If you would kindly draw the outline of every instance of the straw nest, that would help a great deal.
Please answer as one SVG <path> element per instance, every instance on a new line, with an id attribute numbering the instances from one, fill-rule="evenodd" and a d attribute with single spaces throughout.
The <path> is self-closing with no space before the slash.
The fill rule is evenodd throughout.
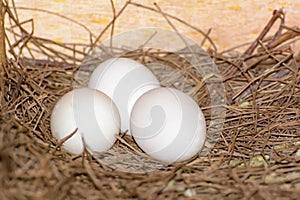
<path id="1" fill-rule="evenodd" d="M 61 148 L 61 144 L 52 137 L 49 126 L 49 117 L 56 102 L 63 94 L 73 89 L 80 64 L 87 55 L 88 50 L 98 42 L 102 34 L 91 45 L 61 44 L 35 36 L 24 28 L 14 9 L 10 9 L 4 0 L 5 16 L 11 21 L 11 26 L 6 28 L 6 36 L 7 60 L 1 72 L 0 149 L 0 199 L 179 199 L 189 197 L 193 199 L 246 199 L 297 198 L 300 194 L 300 86 L 299 57 L 290 47 L 300 34 L 299 27 L 285 27 L 283 10 L 274 11 L 273 16 L 256 40 L 243 46 L 247 50 L 242 54 L 239 48 L 218 52 L 208 35 L 186 22 L 163 12 L 157 4 L 152 9 L 136 3 L 126 2 L 149 12 L 159 12 L 173 28 L 171 20 L 175 20 L 186 25 L 204 35 L 205 41 L 210 43 L 212 48 L 207 51 L 218 67 L 226 91 L 223 104 L 211 106 L 211 97 L 204 77 L 197 73 L 180 53 L 160 52 L 154 49 L 150 51 L 142 49 L 122 54 L 148 65 L 154 61 L 162 63 L 168 67 L 152 69 L 164 85 L 177 87 L 192 95 L 202 108 L 207 119 L 208 127 L 214 119 L 212 111 L 213 107 L 222 107 L 226 113 L 221 132 L 215 144 L 211 146 L 207 154 L 198 156 L 185 162 L 166 165 L 150 160 L 142 154 L 131 138 L 120 132 L 116 146 L 105 156 L 93 157 L 86 152 L 82 155 L 76 156 L 69 154 Z M 151 169 L 147 170 L 140 165 L 135 168 L 141 170 L 136 173 L 124 169 L 129 165 L 115 165 L 104 159 L 108 156 L 123 160 L 126 155 L 137 155 L 136 160 L 142 159 L 150 163 Z M 276 20 L 281 22 L 277 32 L 271 35 L 266 36 Z M 108 30 L 121 15 L 120 11 L 104 31 Z"/>

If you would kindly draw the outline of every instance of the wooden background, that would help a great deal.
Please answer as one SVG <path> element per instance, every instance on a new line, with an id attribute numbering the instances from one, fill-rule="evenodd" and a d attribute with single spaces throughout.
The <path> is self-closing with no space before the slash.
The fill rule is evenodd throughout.
<path id="1" fill-rule="evenodd" d="M 300 0 L 253 0 L 249 1 L 239 0 L 156 0 L 161 9 L 168 13 L 179 17 L 205 31 L 212 27 L 211 37 L 217 45 L 219 50 L 224 50 L 245 42 L 254 40 L 271 17 L 273 9 L 277 9 L 283 7 L 286 12 L 286 24 L 291 26 L 300 25 Z M 34 25 L 35 35 L 41 36 L 47 38 L 60 42 L 73 43 L 89 43 L 89 33 L 83 27 L 57 15 L 59 14 L 86 26 L 94 35 L 98 35 L 105 26 L 112 19 L 112 12 L 109 0 L 24 0 L 14 0 L 21 20 L 34 18 Z M 115 32 L 119 33 L 143 27 L 157 27 L 171 29 L 169 25 L 161 15 L 130 5 L 128 7 L 116 24 Z M 184 26 L 175 23 L 176 27 L 184 34 L 199 42 L 202 38 L 194 31 Z M 115 0 L 116 12 L 123 6 L 126 0 Z M 134 1 L 154 8 L 152 0 Z"/>

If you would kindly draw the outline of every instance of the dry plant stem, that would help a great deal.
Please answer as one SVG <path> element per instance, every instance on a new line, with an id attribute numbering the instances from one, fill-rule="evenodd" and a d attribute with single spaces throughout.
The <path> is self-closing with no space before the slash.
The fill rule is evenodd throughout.
<path id="1" fill-rule="evenodd" d="M 270 30 L 273 25 L 276 21 L 277 19 L 281 19 L 281 23 L 278 30 L 274 36 L 272 40 L 272 41 L 278 38 L 281 33 L 283 25 L 284 25 L 285 16 L 283 10 L 282 9 L 278 10 L 274 10 L 272 18 L 269 21 L 263 30 L 259 35 L 258 37 L 243 54 L 242 57 L 243 59 L 246 55 L 247 56 L 253 55 L 252 54 L 259 44 L 264 45 L 261 43 L 266 35 Z M 246 78 L 249 83 L 253 77 L 252 78 L 250 74 L 249 76 L 249 70 L 248 72 L 249 67 L 247 65 L 246 67 L 244 66 L 241 70 L 241 74 Z M 234 96 L 229 100 L 230 102 L 234 103 L 236 99 L 242 95 L 245 91 L 246 90 L 242 91 L 242 90 Z M 256 89 L 251 85 L 250 84 L 250 88 L 252 95 L 256 95 L 255 94 Z M 241 66 L 243 65 L 243 61 L 237 64 Z"/>
<path id="2" fill-rule="evenodd" d="M 154 58 L 160 61 L 161 61 L 171 64 L 171 65 L 177 67 L 175 68 L 180 70 L 182 66 L 178 64 L 173 60 L 165 56 L 162 56 L 156 55 L 152 53 L 151 53 L 147 55 L 151 55 Z M 197 82 L 200 81 L 200 78 L 196 76 L 195 75 L 190 73 L 189 71 L 186 71 L 182 73 L 189 75 L 188 76 L 190 77 L 195 81 Z"/>
<path id="3" fill-rule="evenodd" d="M 232 99 L 236 99 L 239 96 L 252 85 L 256 82 L 260 80 L 265 77 L 266 77 L 274 72 L 273 70 L 269 70 L 268 72 L 257 77 L 253 79 L 241 90 L 234 96 L 233 95 Z M 273 68 L 275 68 L 279 66 L 285 62 L 292 58 L 292 54 L 289 55 L 285 58 L 276 64 Z"/>
<path id="4" fill-rule="evenodd" d="M 289 30 L 288 31 L 280 35 L 279 36 L 276 40 L 272 41 L 270 41 L 270 43 L 265 46 L 269 49 L 273 49 L 278 46 L 289 40 L 294 38 L 300 36 L 300 29 L 299 27 L 289 28 L 285 26 L 283 27 Z"/>
<path id="5" fill-rule="evenodd" d="M 3 1 L 1 1 L 0 4 L 0 78 L 2 78 L 3 72 L 3 65 L 6 65 L 6 54 L 5 41 L 5 37 L 4 20 L 5 8 L 3 4 Z"/>
<path id="6" fill-rule="evenodd" d="M 251 82 L 252 77 L 250 77 L 252 76 L 248 74 L 250 73 L 243 71 L 245 70 L 241 69 L 241 73 L 243 77 L 248 81 L 246 82 Z M 243 94 L 243 90 L 242 92 L 239 92 L 238 95 L 235 95 L 229 99 L 229 103 L 231 104 L 235 103 L 236 99 L 241 95 Z M 253 85 L 250 85 L 250 92 L 253 94 L 255 91 Z M 244 61 L 240 61 L 239 63 L 242 63 L 237 65 L 242 65 L 243 62 L 244 64 Z M 246 68 L 248 67 L 243 67 Z M 240 67 L 239 68 L 240 70 Z"/>
<path id="7" fill-rule="evenodd" d="M 86 170 L 87 173 L 91 179 L 97 189 L 103 192 L 104 198 L 108 199 L 108 196 L 107 191 L 103 190 L 103 186 L 97 177 L 91 165 L 92 161 L 92 157 L 86 148 L 85 149 L 84 151 L 87 156 L 88 159 L 84 159 L 83 157 L 83 165 Z"/>
<path id="8" fill-rule="evenodd" d="M 14 1 L 11 1 L 14 14 L 15 15 L 18 22 L 19 22 L 19 18 L 17 12 L 16 6 Z M 7 6 L 9 6 L 8 2 L 9 1 L 5 0 Z"/>
<path id="9" fill-rule="evenodd" d="M 239 131 L 240 133 L 239 127 L 236 127 L 235 131 L 234 132 L 234 136 L 231 140 L 229 147 L 228 145 L 228 149 L 229 159 L 228 161 L 229 163 L 233 155 L 235 147 L 239 145 L 236 145 L 237 135 L 238 137 Z M 239 120 L 239 124 L 241 124 L 241 122 L 242 118 L 240 116 Z"/>
<path id="10" fill-rule="evenodd" d="M 24 40 L 25 42 L 24 41 L 24 46 L 26 46 L 28 41 L 29 41 L 31 37 L 33 34 L 34 27 L 32 28 L 31 33 L 29 33 L 21 26 L 22 22 L 21 25 L 18 20 L 10 10 L 8 8 L 7 12 L 9 16 L 9 20 L 10 18 L 16 25 L 17 23 L 17 27 L 21 30 L 20 31 L 25 33 L 24 36 L 18 35 L 21 37 L 20 41 Z M 18 46 L 19 42 L 16 37 L 15 39 L 16 41 L 13 45 L 12 43 L 11 49 L 14 49 L 14 47 Z M 18 55 L 16 54 L 14 54 L 16 60 L 18 60 L 21 54 L 23 47 L 20 50 Z M 13 32 L 15 36 L 19 36 L 14 32 Z M 28 20 L 31 21 L 32 23 L 32 20 Z M 33 22 L 32 25 L 33 27 Z"/>
<path id="11" fill-rule="evenodd" d="M 127 0 L 125 4 L 115 16 L 107 25 L 101 32 L 95 40 L 91 45 L 90 49 L 88 50 L 87 54 L 89 54 L 97 44 L 105 33 L 109 28 L 111 26 L 115 23 L 116 19 L 117 20 L 127 7 L 131 1 L 132 0 Z"/>
<path id="12" fill-rule="evenodd" d="M 25 65 L 36 66 L 53 67 L 57 67 L 67 69 L 73 69 L 75 66 L 75 64 L 71 64 L 63 62 L 53 61 L 46 60 L 40 59 L 33 59 L 25 58 L 21 58 L 20 61 Z"/>
<path id="13" fill-rule="evenodd" d="M 190 24 L 183 20 L 177 17 L 167 13 L 163 12 L 162 12 L 151 7 L 147 6 L 134 2 L 131 2 L 129 3 L 135 6 L 140 7 L 144 9 L 152 11 L 157 13 L 164 14 L 164 15 L 173 19 L 196 31 L 200 33 L 202 35 L 209 41 L 213 48 L 215 52 L 217 52 L 217 48 L 212 39 L 204 32 L 200 29 L 195 26 Z"/>
<path id="14" fill-rule="evenodd" d="M 71 22 L 72 23 L 76 24 L 83 28 L 83 29 L 87 31 L 88 34 L 92 37 L 91 39 L 96 37 L 89 29 L 85 24 L 81 23 L 80 23 L 77 21 L 64 15 L 59 14 L 58 12 L 54 12 L 44 9 L 40 8 L 36 8 L 22 7 L 21 6 L 17 7 L 14 4 L 12 7 L 15 11 L 16 14 L 16 10 L 26 10 L 36 12 L 41 12 L 57 16 Z"/>
<path id="15" fill-rule="evenodd" d="M 4 20 L 5 8 L 3 4 L 3 1 L 1 1 L 0 4 L 0 89 L 3 88 L 4 88 L 4 79 L 5 71 L 4 69 L 6 65 L 6 56 L 5 39 L 5 35 L 4 24 Z M 4 100 L 5 102 L 4 95 L 5 95 L 3 91 L 1 89 L 0 91 L 0 104 L 1 106 L 4 105 Z"/>
<path id="16" fill-rule="evenodd" d="M 77 127 L 74 131 L 64 138 L 58 143 L 58 147 L 61 148 L 62 145 L 69 139 L 74 135 L 75 135 L 78 130 L 78 129 Z"/>
<path id="17" fill-rule="evenodd" d="M 7 9 L 9 8 L 9 2 L 6 0 L 1 2 L 6 4 L 4 4 L 5 6 L 7 11 L 5 12 L 7 12 L 12 9 Z M 18 18 L 18 16 L 16 12 L 16 9 L 13 9 L 14 10 L 10 12 L 14 12 L 16 17 L 17 21 L 19 21 Z M 14 33 L 13 35 L 14 41 L 17 41 L 17 37 Z M 12 24 L 13 24 L 12 20 L 9 16 L 8 19 L 11 25 Z M 13 7 L 15 5 L 13 0 Z"/>
<path id="18" fill-rule="evenodd" d="M 113 19 L 111 27 L 110 42 L 110 48 L 114 47 L 113 46 L 113 41 L 114 29 L 115 25 L 116 13 L 115 9 L 114 2 L 113 0 L 110 0 L 111 5 L 113 14 Z"/>
<path id="19" fill-rule="evenodd" d="M 272 18 L 270 20 L 263 30 L 257 38 L 246 51 L 245 51 L 243 55 L 246 56 L 250 55 L 254 52 L 255 48 L 259 45 L 259 41 L 262 41 L 266 35 L 270 30 L 271 28 L 278 18 L 281 19 L 281 25 L 284 25 L 284 13 L 282 9 L 278 10 L 274 10 Z M 281 28 L 278 29 L 281 30 Z M 280 33 L 279 30 L 278 33 Z"/>
<path id="20" fill-rule="evenodd" d="M 154 3 L 154 5 L 163 16 L 167 22 L 176 33 L 185 44 L 185 46 L 191 51 L 189 52 L 193 52 L 190 47 L 187 43 L 187 42 L 183 37 L 178 31 L 177 29 L 173 24 L 164 13 L 158 5 L 157 3 Z"/>
<path id="21" fill-rule="evenodd" d="M 74 58 L 70 56 L 66 53 L 67 54 L 57 54 L 56 50 L 53 49 L 43 44 L 50 43 L 51 43 L 71 51 L 77 51 L 75 52 L 82 55 L 86 55 L 81 52 L 74 49 L 68 47 L 68 46 L 52 41 L 45 39 L 34 37 L 33 36 L 34 29 L 33 24 L 32 24 L 32 28 L 31 33 L 28 33 L 21 25 L 28 22 L 32 23 L 33 20 L 29 20 L 19 23 L 12 12 L 8 9 L 7 12 L 11 21 L 15 22 L 16 25 L 11 26 L 12 28 L 7 30 L 12 32 L 14 36 L 17 36 L 21 38 L 19 41 L 16 37 L 16 41 L 15 43 L 16 45 L 21 42 L 23 43 L 21 48 L 17 56 L 17 52 L 16 54 L 14 50 L 17 46 L 11 45 L 9 41 L 9 43 L 10 49 L 9 47 L 9 52 L 13 53 L 13 54 L 17 61 L 22 53 L 23 46 L 24 46 L 33 57 L 32 51 L 31 49 L 27 47 L 27 43 L 29 40 L 44 54 L 48 54 L 48 51 L 53 53 L 55 55 L 53 56 L 48 55 L 53 60 L 57 59 L 54 57 L 55 56 L 59 57 L 65 62 L 68 60 L 72 60 L 72 64 L 74 59 Z M 21 35 L 14 32 L 14 27 L 18 27 L 23 34 Z M 76 59 L 74 60 L 77 61 L 82 61 L 78 59 Z"/>
<path id="22" fill-rule="evenodd" d="M 208 37 L 205 37 L 204 38 L 201 43 L 200 46 L 203 46 L 207 40 L 207 38 L 208 38 L 210 33 L 211 33 L 212 29 L 213 28 L 209 28 L 206 34 L 204 34 Z M 216 49 L 215 50 L 216 52 Z"/>
<path id="23" fill-rule="evenodd" d="M 123 144 L 127 146 L 127 147 L 133 151 L 138 154 L 140 154 L 140 152 L 133 147 L 121 137 L 119 135 L 115 135 L 115 136 L 117 139 L 119 141 Z"/>
<path id="24" fill-rule="evenodd" d="M 85 52 L 79 51 L 66 45 L 53 41 L 48 39 L 36 37 L 34 36 L 33 38 L 36 40 L 40 41 L 39 42 L 47 44 L 47 43 L 57 45 L 59 47 L 63 48 L 67 50 L 69 50 L 77 54 L 84 55 L 84 56 L 87 54 L 83 53 Z"/>

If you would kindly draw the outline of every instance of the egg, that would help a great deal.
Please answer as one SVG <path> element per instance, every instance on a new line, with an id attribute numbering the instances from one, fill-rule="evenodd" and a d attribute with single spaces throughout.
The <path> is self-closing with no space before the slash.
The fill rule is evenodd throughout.
<path id="1" fill-rule="evenodd" d="M 111 58 L 99 64 L 96 68 L 91 75 L 89 82 L 88 87 L 96 89 L 103 92 L 111 98 L 115 103 L 119 111 L 121 119 L 121 131 L 123 132 L 127 130 L 130 136 L 130 116 L 132 108 L 136 101 L 141 95 L 150 90 L 156 88 L 160 87 L 160 83 L 157 79 L 147 67 L 142 64 L 130 59 L 126 58 Z"/>
<path id="2" fill-rule="evenodd" d="M 120 118 L 117 107 L 109 97 L 100 91 L 88 88 L 80 88 L 71 91 L 62 96 L 56 104 L 53 109 L 50 120 L 51 131 L 54 137 L 59 141 L 61 141 L 72 133 L 77 129 L 75 134 L 64 142 L 62 147 L 71 153 L 75 154 L 79 154 L 83 152 L 85 146 L 90 153 L 106 151 L 112 147 L 116 140 L 115 134 L 118 134 L 120 130 Z"/>
<path id="3" fill-rule="evenodd" d="M 206 125 L 204 115 L 196 102 L 188 95 L 178 90 L 171 88 L 161 87 L 149 91 L 143 94 L 136 102 L 132 110 L 130 123 L 132 135 L 137 144 L 145 153 L 158 160 L 168 163 L 183 161 L 189 159 L 201 151 L 205 141 L 206 135 Z"/>

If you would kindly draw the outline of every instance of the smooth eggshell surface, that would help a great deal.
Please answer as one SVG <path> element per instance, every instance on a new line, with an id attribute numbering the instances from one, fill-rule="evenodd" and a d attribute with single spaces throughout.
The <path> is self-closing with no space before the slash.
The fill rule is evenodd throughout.
<path id="1" fill-rule="evenodd" d="M 148 68 L 141 64 L 133 60 L 125 58 L 113 58 L 107 60 L 99 65 L 94 71 L 91 76 L 88 86 L 103 92 L 109 96 L 115 103 L 119 111 L 121 119 L 121 131 L 125 131 L 128 130 L 128 134 L 130 134 L 130 116 L 132 108 L 137 99 L 146 92 L 152 89 L 160 87 L 160 83 Z"/>
<path id="2" fill-rule="evenodd" d="M 79 88 L 71 91 L 64 95 L 56 104 L 53 110 L 50 121 L 52 134 L 60 141 L 72 133 L 78 128 L 77 132 L 63 144 L 63 148 L 72 153 L 79 154 L 83 152 L 84 148 L 84 144 L 91 153 L 105 151 L 112 147 L 116 140 L 115 134 L 118 134 L 120 129 L 120 117 L 117 108 L 110 98 L 102 92 L 88 88 Z"/>
<path id="3" fill-rule="evenodd" d="M 139 98 L 133 108 L 131 115 L 131 128 L 132 134 L 136 142 L 144 152 L 156 159 L 169 163 L 183 161 L 192 157 L 201 150 L 206 138 L 206 125 L 204 116 L 198 105 L 191 97 L 180 91 L 170 88 L 161 87 L 147 92 Z"/>

